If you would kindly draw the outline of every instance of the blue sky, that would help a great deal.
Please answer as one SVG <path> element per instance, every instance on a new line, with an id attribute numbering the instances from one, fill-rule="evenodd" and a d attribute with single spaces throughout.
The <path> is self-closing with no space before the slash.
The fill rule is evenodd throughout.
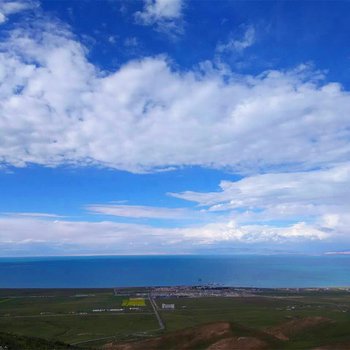
<path id="1" fill-rule="evenodd" d="M 349 214 L 350 204 L 350 70 L 349 65 L 350 3 L 346 1 L 196 1 L 174 0 L 110 1 L 68 1 L 4 0 L 0 5 L 0 256 L 116 254 L 173 254 L 300 253 L 315 254 L 350 250 Z"/>

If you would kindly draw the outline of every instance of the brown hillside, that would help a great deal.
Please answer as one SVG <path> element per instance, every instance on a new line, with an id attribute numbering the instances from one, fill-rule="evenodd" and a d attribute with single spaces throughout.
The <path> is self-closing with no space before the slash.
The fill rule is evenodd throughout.
<path id="1" fill-rule="evenodd" d="M 237 324 L 232 324 L 228 322 L 218 322 L 185 329 L 173 332 L 157 337 L 145 340 L 125 343 L 110 343 L 104 346 L 104 350 L 193 350 L 197 349 L 218 350 L 267 350 L 277 348 L 281 345 L 280 341 L 287 341 L 295 335 L 334 322 L 330 319 L 322 317 L 307 317 L 292 320 L 268 329 L 264 332 L 246 328 Z M 343 350 L 348 348 L 339 345 L 339 347 L 331 349 Z M 332 348 L 324 347 L 316 350 L 327 350 Z"/>
<path id="2" fill-rule="evenodd" d="M 350 348 L 350 343 L 345 343 L 343 344 L 335 344 L 324 346 L 319 347 L 312 349 L 315 350 L 349 350 Z"/>
<path id="3" fill-rule="evenodd" d="M 170 333 L 163 336 L 132 343 L 118 344 L 107 344 L 103 349 L 114 350 L 132 350 L 155 349 L 191 349 L 201 344 L 218 340 L 226 336 L 230 336 L 231 332 L 231 327 L 229 322 L 221 322 L 219 323 L 209 324 L 198 327 L 191 328 Z"/>
<path id="4" fill-rule="evenodd" d="M 327 318 L 323 317 L 305 317 L 307 318 L 296 319 L 268 329 L 265 332 L 279 339 L 284 340 L 288 340 L 292 336 L 302 332 L 322 325 L 332 323 L 333 321 Z"/>
<path id="5" fill-rule="evenodd" d="M 268 344 L 262 340 L 252 337 L 229 337 L 231 338 L 226 338 L 219 341 L 213 344 L 206 349 L 208 350 L 266 350 L 270 349 Z"/>

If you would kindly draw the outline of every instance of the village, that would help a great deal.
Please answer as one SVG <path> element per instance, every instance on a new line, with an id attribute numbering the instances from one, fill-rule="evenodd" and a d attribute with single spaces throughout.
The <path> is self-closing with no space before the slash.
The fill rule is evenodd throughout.
<path id="1" fill-rule="evenodd" d="M 189 298 L 212 297 L 257 297 L 262 295 L 266 296 L 270 295 L 276 297 L 287 297 L 291 294 L 306 293 L 323 293 L 329 291 L 350 292 L 350 288 L 258 288 L 236 287 L 232 287 L 212 285 L 200 285 L 196 286 L 173 286 L 139 287 L 128 287 L 114 288 L 114 295 L 123 296 L 151 297 L 152 299 L 171 298 Z"/>

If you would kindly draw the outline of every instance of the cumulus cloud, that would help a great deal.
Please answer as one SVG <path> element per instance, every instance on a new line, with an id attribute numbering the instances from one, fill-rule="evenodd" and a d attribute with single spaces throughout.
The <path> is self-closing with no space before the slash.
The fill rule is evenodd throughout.
<path id="1" fill-rule="evenodd" d="M 14 30 L 0 45 L 0 161 L 2 165 L 25 166 L 32 163 L 48 166 L 65 164 L 82 165 L 97 165 L 135 172 L 146 172 L 186 165 L 197 165 L 207 167 L 226 168 L 243 173 L 279 169 L 290 171 L 311 169 L 345 161 L 350 157 L 350 126 L 349 122 L 350 96 L 339 84 L 323 82 L 321 74 L 303 66 L 290 71 L 268 71 L 256 76 L 245 76 L 218 69 L 209 64 L 183 72 L 174 68 L 166 57 L 159 56 L 130 61 L 114 72 L 104 73 L 88 61 L 86 48 L 65 28 L 57 24 L 39 23 L 34 26 Z"/>
<path id="2" fill-rule="evenodd" d="M 329 238 L 329 233 L 323 231 L 311 225 L 301 222 L 283 227 L 279 227 L 270 225 L 242 225 L 240 226 L 233 220 L 226 222 L 221 222 L 208 224 L 204 226 L 184 230 L 184 236 L 198 239 L 201 244 L 211 244 L 214 242 L 228 242 L 232 241 L 236 242 L 253 243 L 265 242 L 274 243 L 279 243 L 295 241 L 299 242 L 314 240 L 323 240 Z"/>
<path id="3" fill-rule="evenodd" d="M 0 4 L 0 24 L 1 24 L 7 21 L 7 17 L 13 14 L 38 7 L 38 5 L 37 1 L 30 1 L 32 0 L 24 1 L 15 1 L 3 0 Z"/>
<path id="4" fill-rule="evenodd" d="M 146 0 L 145 2 L 144 11 L 138 14 L 147 22 L 150 21 L 155 21 L 165 19 L 170 19 L 177 18 L 181 17 L 182 13 L 181 14 L 182 6 L 182 0 Z"/>
<path id="5" fill-rule="evenodd" d="M 135 13 L 135 17 L 138 23 L 145 25 L 153 25 L 157 30 L 170 33 L 178 33 L 182 30 L 181 26 L 181 22 L 183 5 L 183 0 L 144 0 L 144 6 L 143 10 Z"/>

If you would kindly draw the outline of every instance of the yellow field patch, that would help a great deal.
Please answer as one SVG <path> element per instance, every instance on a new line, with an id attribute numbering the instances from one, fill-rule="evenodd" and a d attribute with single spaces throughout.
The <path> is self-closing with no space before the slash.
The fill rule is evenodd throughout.
<path id="1" fill-rule="evenodd" d="M 128 299 L 124 299 L 122 302 L 122 306 L 125 307 L 142 307 L 146 306 L 146 303 L 144 298 L 130 298 Z"/>

